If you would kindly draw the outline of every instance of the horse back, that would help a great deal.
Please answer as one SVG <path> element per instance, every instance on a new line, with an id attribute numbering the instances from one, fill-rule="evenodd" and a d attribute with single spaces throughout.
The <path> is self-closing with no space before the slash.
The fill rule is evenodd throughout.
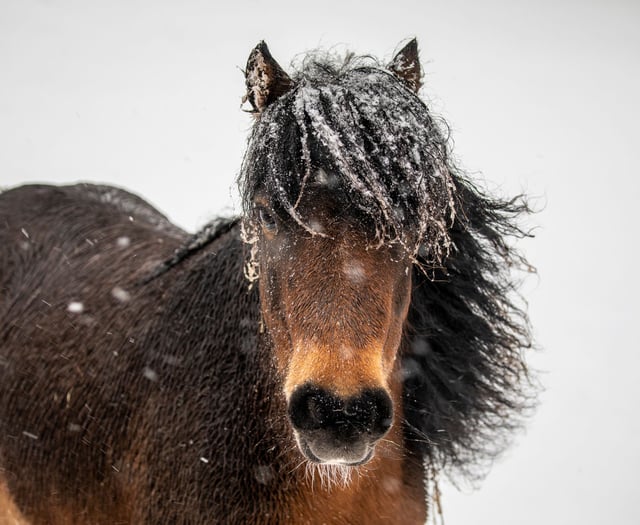
<path id="1" fill-rule="evenodd" d="M 16 503 L 34 523 L 75 523 L 125 520 L 126 510 L 120 503 L 136 495 L 132 485 L 127 496 L 112 476 L 122 468 L 123 450 L 131 449 L 128 427 L 140 393 L 125 386 L 131 370 L 144 370 L 144 356 L 134 350 L 136 341 L 153 320 L 153 304 L 160 303 L 162 291 L 159 287 L 138 288 L 139 281 L 183 244 L 187 236 L 152 207 L 132 194 L 110 187 L 82 184 L 68 187 L 26 186 L 0 193 L 0 391 L 0 488 L 7 487 Z M 0 522 L 3 510 L 16 514 L 0 500 Z M 91 516 L 82 517 L 91 508 Z"/>
<path id="2" fill-rule="evenodd" d="M 23 295 L 29 274 L 44 266 L 51 268 L 59 259 L 68 269 L 72 264 L 72 260 L 81 261 L 83 255 L 91 256 L 91 247 L 104 251 L 104 244 L 113 240 L 112 250 L 129 247 L 132 242 L 166 244 L 171 249 L 184 240 L 186 233 L 170 223 L 165 216 L 134 194 L 114 187 L 88 184 L 78 184 L 70 186 L 26 185 L 0 193 L 0 291 L 0 302 L 5 306 L 15 288 Z M 155 250 L 158 256 L 163 257 L 163 249 Z M 139 252 L 142 247 L 139 243 L 135 248 Z M 154 263 L 150 258 L 148 264 Z"/>

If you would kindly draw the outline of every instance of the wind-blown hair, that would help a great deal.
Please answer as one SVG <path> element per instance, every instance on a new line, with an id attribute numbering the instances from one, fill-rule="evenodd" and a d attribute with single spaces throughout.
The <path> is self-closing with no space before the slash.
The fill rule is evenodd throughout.
<path id="1" fill-rule="evenodd" d="M 242 167 L 240 183 L 245 212 L 249 212 L 256 192 L 261 189 L 274 199 L 274 208 L 303 223 L 296 209 L 296 204 L 315 170 L 322 169 L 329 175 L 331 184 L 341 188 L 348 205 L 375 226 L 378 242 L 399 241 L 414 253 L 420 245 L 429 246 L 431 260 L 439 262 L 450 246 L 448 230 L 454 215 L 454 183 L 447 167 L 447 149 L 442 136 L 422 101 L 391 73 L 378 65 L 371 58 L 348 56 L 344 60 L 318 53 L 308 55 L 293 77 L 294 87 L 264 112 L 254 126 Z"/>
<path id="2" fill-rule="evenodd" d="M 530 211 L 522 196 L 509 201 L 491 199 L 457 174 L 456 179 L 456 202 L 459 207 L 450 235 L 453 247 L 443 266 L 426 275 L 420 268 L 421 256 L 414 267 L 412 299 L 405 334 L 407 345 L 403 356 L 405 429 L 413 448 L 425 454 L 434 466 L 451 466 L 467 475 L 483 474 L 483 463 L 494 458 L 508 444 L 508 437 L 521 423 L 521 415 L 533 407 L 535 391 L 524 360 L 523 350 L 532 347 L 527 316 L 517 290 L 519 281 L 514 273 L 533 270 L 526 261 L 510 244 L 510 237 L 528 236 L 516 223 L 517 216 Z"/>
<path id="3" fill-rule="evenodd" d="M 307 183 L 319 168 L 325 172 L 349 206 L 367 224 L 374 224 L 377 242 L 401 242 L 414 259 L 412 300 L 405 330 L 402 359 L 405 435 L 410 448 L 428 459 L 431 467 L 450 466 L 468 470 L 467 466 L 494 456 L 504 446 L 504 435 L 518 425 L 520 413 L 530 405 L 528 373 L 521 352 L 531 345 L 526 314 L 518 304 L 517 283 L 511 271 L 530 267 L 511 246 L 510 238 L 527 235 L 518 225 L 518 217 L 530 210 L 522 196 L 506 201 L 486 196 L 453 164 L 443 126 L 431 116 L 426 105 L 406 84 L 371 58 L 347 56 L 344 60 L 318 53 L 308 56 L 292 76 L 293 87 L 261 113 L 253 128 L 239 180 L 249 241 L 255 225 L 252 214 L 253 198 L 261 191 L 270 196 L 274 211 L 307 226 L 295 207 Z"/>

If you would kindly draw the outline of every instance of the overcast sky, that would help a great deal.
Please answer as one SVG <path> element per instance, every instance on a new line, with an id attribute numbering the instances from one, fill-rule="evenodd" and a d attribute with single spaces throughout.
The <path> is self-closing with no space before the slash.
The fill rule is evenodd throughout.
<path id="1" fill-rule="evenodd" d="M 640 80 L 640 1 L 430 1 L 356 2 L 328 0 L 313 3 L 245 0 L 218 7 L 212 1 L 66 1 L 0 0 L 0 187 L 32 182 L 100 181 L 128 188 L 149 200 L 182 227 L 193 230 L 215 215 L 234 212 L 235 184 L 251 119 L 239 109 L 244 80 L 240 71 L 255 43 L 264 38 L 278 61 L 285 66 L 299 53 L 321 46 L 346 45 L 355 51 L 390 58 L 400 41 L 416 35 L 426 76 L 423 97 L 451 124 L 456 156 L 467 170 L 493 190 L 506 195 L 523 190 L 536 197 L 541 212 L 532 219 L 538 236 L 523 247 L 540 274 L 526 284 L 533 327 L 541 350 L 531 358 L 546 389 L 536 414 L 477 490 L 442 487 L 446 525 L 635 524 L 640 522 L 639 388 L 640 350 L 637 339 L 638 251 Z"/>

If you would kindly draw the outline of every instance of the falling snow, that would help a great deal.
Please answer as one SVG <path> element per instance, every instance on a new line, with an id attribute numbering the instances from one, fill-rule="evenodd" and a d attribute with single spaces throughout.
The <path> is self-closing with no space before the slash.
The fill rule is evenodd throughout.
<path id="1" fill-rule="evenodd" d="M 120 302 L 124 303 L 129 301 L 131 297 L 129 292 L 118 286 L 117 286 L 112 289 L 111 294 L 114 298 Z"/>
<path id="2" fill-rule="evenodd" d="M 367 277 L 366 272 L 364 268 L 360 262 L 354 259 L 352 259 L 343 263 L 343 271 L 347 278 L 356 284 L 361 284 L 365 282 Z"/>
<path id="3" fill-rule="evenodd" d="M 317 218 L 313 217 L 311 217 L 308 222 L 308 225 L 311 231 L 318 234 L 324 234 L 325 230 L 322 224 Z"/>
<path id="4" fill-rule="evenodd" d="M 125 248 L 130 246 L 131 242 L 130 238 L 126 236 L 120 236 L 122 237 L 118 237 L 116 241 L 116 245 L 121 248 Z"/>
<path id="5" fill-rule="evenodd" d="M 266 465 L 260 465 L 254 468 L 254 473 L 255 479 L 261 484 L 265 485 L 271 482 L 275 477 L 275 473 L 273 467 Z"/>
<path id="6" fill-rule="evenodd" d="M 84 306 L 82 302 L 74 301 L 73 301 L 68 304 L 67 309 L 68 312 L 73 313 L 79 314 L 84 312 Z"/>
<path id="7" fill-rule="evenodd" d="M 156 371 L 151 368 L 147 366 L 147 367 L 144 368 L 143 372 L 143 376 L 147 379 L 153 382 L 157 382 L 158 380 L 158 375 Z"/>

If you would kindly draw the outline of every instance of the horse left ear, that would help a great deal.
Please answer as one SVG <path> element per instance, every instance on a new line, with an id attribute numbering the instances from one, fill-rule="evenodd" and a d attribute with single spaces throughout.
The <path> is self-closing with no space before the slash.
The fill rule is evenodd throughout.
<path id="1" fill-rule="evenodd" d="M 242 102 L 250 101 L 253 112 L 259 114 L 270 104 L 287 92 L 293 87 L 293 81 L 272 57 L 265 42 L 261 41 L 252 51 L 248 59 L 245 72 L 245 79 L 247 90 Z"/>
<path id="2" fill-rule="evenodd" d="M 417 94 L 422 85 L 422 72 L 419 60 L 417 41 L 415 37 L 399 51 L 388 66 L 389 70 L 406 83 L 409 88 Z"/>

